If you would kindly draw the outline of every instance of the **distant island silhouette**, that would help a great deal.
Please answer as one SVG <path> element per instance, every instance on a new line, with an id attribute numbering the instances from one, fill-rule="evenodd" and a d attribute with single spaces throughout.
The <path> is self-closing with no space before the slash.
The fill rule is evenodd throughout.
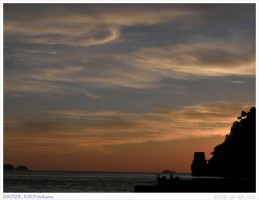
<path id="1" fill-rule="evenodd" d="M 171 174 L 172 173 L 177 173 L 175 171 L 169 170 L 163 170 L 163 173 L 167 173 Z"/>
<path id="2" fill-rule="evenodd" d="M 10 164 L 4 164 L 4 168 L 3 166 L 5 172 L 6 171 L 16 171 L 14 170 L 21 171 L 28 171 L 29 170 L 28 167 L 22 165 L 18 165 L 15 169 L 14 165 Z"/>

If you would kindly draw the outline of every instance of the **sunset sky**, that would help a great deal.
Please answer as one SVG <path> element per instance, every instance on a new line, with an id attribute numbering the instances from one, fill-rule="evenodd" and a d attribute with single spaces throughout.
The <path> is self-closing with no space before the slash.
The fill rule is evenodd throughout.
<path id="1" fill-rule="evenodd" d="M 255 4 L 170 4 L 4 4 L 4 162 L 16 165 L 23 164 L 34 170 L 128 171 L 142 171 L 157 172 L 165 169 L 189 173 L 194 151 L 206 151 L 206 157 L 210 158 L 214 147 L 224 141 L 225 135 L 229 133 L 232 124 L 243 110 L 248 111 L 251 106 L 255 106 Z"/>

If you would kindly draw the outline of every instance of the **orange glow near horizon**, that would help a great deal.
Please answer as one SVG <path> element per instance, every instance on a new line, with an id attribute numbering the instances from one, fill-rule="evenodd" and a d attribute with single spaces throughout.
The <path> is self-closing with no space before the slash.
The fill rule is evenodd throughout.
<path id="1" fill-rule="evenodd" d="M 39 149 L 34 151 L 30 148 L 19 147 L 17 143 L 15 148 L 7 148 L 12 146 L 7 140 L 5 143 L 5 152 L 9 152 L 5 156 L 5 162 L 17 166 L 21 164 L 25 165 L 32 170 L 53 170 L 76 171 L 104 171 L 155 172 L 159 172 L 166 169 L 186 173 L 190 173 L 190 167 L 193 157 L 193 152 L 198 151 L 205 151 L 207 158 L 210 158 L 210 154 L 215 146 L 223 142 L 224 137 L 220 136 L 208 138 L 185 139 L 166 142 L 153 142 L 141 144 L 130 144 L 126 145 L 110 146 L 108 152 L 83 152 L 82 149 L 70 149 L 64 146 L 56 149 Z"/>
<path id="2" fill-rule="evenodd" d="M 29 169 L 37 170 L 100 171 L 134 171 L 157 172 L 167 169 L 179 172 L 190 172 L 190 167 L 193 157 L 193 153 L 199 151 L 205 152 L 207 160 L 211 157 L 210 153 L 213 152 L 213 148 L 224 141 L 225 136 L 229 131 L 232 124 L 236 117 L 232 117 L 235 110 L 247 109 L 250 105 L 243 106 L 237 105 L 231 105 L 224 103 L 212 104 L 196 105 L 174 110 L 158 110 L 152 113 L 141 114 L 108 112 L 89 113 L 75 112 L 66 116 L 64 112 L 58 114 L 63 121 L 67 118 L 79 120 L 88 120 L 81 124 L 77 124 L 72 121 L 64 122 L 57 122 L 59 117 L 55 116 L 56 122 L 31 121 L 25 122 L 6 120 L 5 126 L 4 149 L 4 162 L 16 165 L 22 164 L 27 165 Z"/>
<path id="3" fill-rule="evenodd" d="M 4 163 L 10 163 L 16 166 L 22 164 L 33 170 L 122 171 L 135 171 L 158 172 L 165 170 L 171 170 L 179 172 L 190 172 L 194 152 L 200 151 L 205 152 L 208 160 L 214 147 L 223 142 L 232 125 L 242 111 L 247 111 L 255 105 L 256 92 L 255 37 L 255 4 L 249 4 L 146 4 L 48 4 L 7 4 L 3 4 L 4 14 L 4 114 Z"/>

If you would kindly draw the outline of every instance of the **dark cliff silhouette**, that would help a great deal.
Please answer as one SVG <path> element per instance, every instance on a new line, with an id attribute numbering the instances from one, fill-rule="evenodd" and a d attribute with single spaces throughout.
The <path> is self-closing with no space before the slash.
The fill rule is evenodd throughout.
<path id="1" fill-rule="evenodd" d="M 192 175 L 205 175 L 227 177 L 237 179 L 246 178 L 244 179 L 255 180 L 256 174 L 256 124 L 256 110 L 254 106 L 248 112 L 242 111 L 241 114 L 233 124 L 231 128 L 230 133 L 226 135 L 224 142 L 218 145 L 214 148 L 214 152 L 212 152 L 212 157 L 205 165 L 207 167 L 204 167 L 204 160 L 206 160 L 194 158 L 192 166 Z"/>
<path id="2" fill-rule="evenodd" d="M 193 176 L 201 176 L 199 177 L 194 177 L 190 180 L 186 180 L 176 177 L 170 176 L 170 180 L 165 177 L 167 176 L 160 177 L 160 174 L 157 175 L 157 184 L 149 186 L 145 185 L 139 185 L 135 186 L 135 192 L 214 192 L 256 192 L 256 134 L 255 130 L 256 125 L 255 118 L 256 110 L 254 106 L 248 112 L 242 111 L 241 114 L 233 124 L 231 128 L 230 133 L 226 135 L 224 142 L 215 147 L 211 159 L 207 160 L 206 161 L 204 152 L 194 152 L 194 158 L 191 167 Z M 202 176 L 217 176 L 215 177 L 204 177 Z"/>

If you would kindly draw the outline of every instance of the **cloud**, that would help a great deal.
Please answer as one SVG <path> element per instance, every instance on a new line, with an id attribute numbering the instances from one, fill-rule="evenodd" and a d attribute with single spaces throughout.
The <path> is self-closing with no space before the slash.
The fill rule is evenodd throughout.
<path id="1" fill-rule="evenodd" d="M 220 41 L 201 41 L 199 42 L 195 42 L 170 46 L 161 48 L 149 48 L 143 49 L 129 56 L 128 62 L 132 62 L 137 66 L 147 71 L 151 71 L 155 72 L 162 77 L 170 77 L 184 79 L 192 77 L 207 77 L 230 76 L 236 75 L 239 76 L 255 76 L 255 54 L 254 49 L 249 46 L 242 46 L 245 44 L 231 43 L 223 43 Z"/>
<path id="2" fill-rule="evenodd" d="M 228 80 L 227 82 L 234 84 L 243 84 L 245 82 L 238 80 Z"/>
<path id="3" fill-rule="evenodd" d="M 198 14 L 193 11 L 180 8 L 172 7 L 169 9 L 163 5 L 158 5 L 154 10 L 154 6 L 146 5 L 110 5 L 106 4 L 102 5 L 95 4 L 73 5 L 68 6 L 63 4 L 57 5 L 46 4 L 38 6 L 30 4 L 31 5 L 5 5 L 5 16 L 4 31 L 5 35 L 9 36 L 13 39 L 17 40 L 17 36 L 25 43 L 29 44 L 31 43 L 49 45 L 58 45 L 81 46 L 85 47 L 110 43 L 120 38 L 120 26 L 147 25 L 151 25 L 178 19 L 184 17 Z M 34 11 L 30 11 L 32 7 Z M 16 12 L 20 13 L 18 16 Z"/>
<path id="4" fill-rule="evenodd" d="M 88 46 L 105 44 L 113 41 L 119 38 L 120 34 L 118 28 L 114 27 L 102 28 L 99 27 L 92 30 L 87 31 L 75 34 L 76 33 L 67 33 L 66 30 L 62 30 L 56 35 L 51 35 L 49 34 L 43 35 L 29 39 L 29 43 L 43 44 L 46 45 L 62 45 L 77 46 L 82 46 L 86 47 Z"/>
<path id="5" fill-rule="evenodd" d="M 64 141 L 73 145 L 78 145 L 87 148 L 101 146 L 134 143 L 144 143 L 152 141 L 167 141 L 181 139 L 207 137 L 219 135 L 223 136 L 227 134 L 236 118 L 242 110 L 248 111 L 252 105 L 251 103 L 241 104 L 232 104 L 225 102 L 216 102 L 214 103 L 199 104 L 173 109 L 168 108 L 162 109 L 157 109 L 150 113 L 128 113 L 109 111 L 90 112 L 79 110 L 67 110 L 45 111 L 49 117 L 47 121 L 16 121 L 6 117 L 4 129 L 6 139 L 11 137 L 15 140 L 18 139 L 31 140 L 37 142 L 41 140 L 47 141 L 50 140 L 56 140 L 58 144 Z"/>
<path id="6" fill-rule="evenodd" d="M 255 76 L 255 52 L 253 31 L 253 23 L 247 28 L 239 15 L 242 5 L 231 5 L 219 6 L 207 4 L 203 5 L 173 4 L 75 4 L 68 5 L 63 4 L 4 4 L 4 33 L 5 43 L 4 48 L 5 66 L 5 93 L 47 93 L 65 93 L 69 90 L 73 92 L 79 92 L 91 99 L 99 99 L 100 95 L 93 94 L 89 88 L 116 88 L 155 89 L 160 87 L 165 79 L 198 79 L 206 77 L 237 76 Z M 245 13 L 245 22 L 254 16 L 249 14 Z M 249 8 L 254 6 L 244 6 L 245 11 Z M 216 24 L 220 22 L 224 28 Z M 130 49 L 131 43 L 135 50 Z M 216 13 L 221 13 L 220 17 Z"/>
<path id="7" fill-rule="evenodd" d="M 211 21 L 221 22 L 230 21 L 240 21 L 240 19 L 251 20 L 251 15 L 255 15 L 255 4 L 175 4 L 171 3 L 165 4 L 98 4 L 88 4 L 83 4 L 4 4 L 4 18 L 7 23 L 8 30 L 12 29 L 15 22 L 20 21 L 20 30 L 25 31 L 27 30 L 36 32 L 44 30 L 44 28 L 36 29 L 36 27 L 46 27 L 46 25 L 51 25 L 51 28 L 58 28 L 63 25 L 79 24 L 80 25 L 86 24 L 119 25 L 133 26 L 134 25 L 149 25 L 182 19 L 186 19 L 188 16 L 188 21 L 195 22 L 195 24 L 211 23 Z M 49 32 L 48 28 L 45 32 Z M 63 21 L 66 23 L 61 23 Z"/>
<path id="8" fill-rule="evenodd" d="M 72 4 L 68 5 L 64 4 L 58 4 L 54 5 L 52 4 L 38 5 L 34 4 L 26 5 L 10 5 L 4 5 L 5 13 L 6 27 L 8 31 L 12 30 L 17 21 L 21 22 L 20 26 L 22 31 L 30 31 L 35 32 L 44 30 L 43 28 L 37 29 L 39 30 L 31 29 L 43 25 L 48 25 L 57 30 L 64 25 L 68 26 L 69 24 L 83 25 L 87 24 L 91 25 L 95 24 L 110 25 L 125 25 L 129 26 L 143 24 L 155 24 L 172 20 L 176 20 L 188 16 L 200 15 L 195 9 L 189 8 L 183 5 L 169 4 L 92 4 Z M 69 27 L 74 28 L 74 25 Z M 63 21 L 67 23 L 62 23 Z M 50 30 L 47 29 L 46 32 Z"/>
<path id="9" fill-rule="evenodd" d="M 90 98 L 95 96 L 89 95 L 89 90 L 86 86 L 98 88 L 134 88 L 138 89 L 159 88 L 164 78 L 184 79 L 197 79 L 205 77 L 244 76 L 255 76 L 255 55 L 253 49 L 247 47 L 243 47 L 243 43 L 223 43 L 217 40 L 213 41 L 204 41 L 181 44 L 164 47 L 144 48 L 138 51 L 131 53 L 112 54 L 106 51 L 100 55 L 93 52 L 89 52 L 87 57 L 72 52 L 69 56 L 67 52 L 50 55 L 45 60 L 45 55 L 37 52 L 33 56 L 25 50 L 25 52 L 21 51 L 17 56 L 20 57 L 24 56 L 27 59 L 24 67 L 25 71 L 5 72 L 5 92 L 16 92 L 66 92 L 69 87 L 71 92 L 79 92 Z"/>
<path id="10" fill-rule="evenodd" d="M 11 70 L 5 72 L 5 92 L 16 92 L 21 93 L 28 92 L 43 93 L 41 92 L 60 93 L 66 93 L 69 88 L 72 93 L 74 92 L 81 93 L 89 97 L 89 87 L 100 88 L 119 88 L 123 87 L 130 88 L 154 88 L 160 86 L 157 82 L 158 78 L 155 73 L 148 73 L 144 70 L 136 68 L 132 66 L 123 64 L 124 60 L 119 57 L 122 55 L 113 55 L 110 53 L 97 54 L 89 52 L 87 57 L 81 54 L 77 54 L 76 52 L 67 52 L 57 53 L 53 55 L 49 55 L 47 60 L 44 52 L 43 54 L 37 53 L 33 53 L 21 50 L 15 56 L 18 60 L 26 58 L 26 60 L 20 64 L 14 64 L 19 65 L 19 69 Z M 13 68 L 12 64 L 6 64 L 4 68 L 9 69 Z M 10 58 L 11 63 L 13 59 Z"/>
<path id="11" fill-rule="evenodd" d="M 50 28 L 46 27 L 41 30 L 42 28 L 32 26 L 32 30 L 28 29 L 25 29 L 24 32 L 13 24 L 13 29 L 8 26 L 5 29 L 5 33 L 8 37 L 9 40 L 17 40 L 17 37 L 19 37 L 19 43 L 30 44 L 53 45 L 58 45 L 62 46 L 62 45 L 79 47 L 80 46 L 85 47 L 104 44 L 112 42 L 116 40 L 120 37 L 120 32 L 118 27 L 112 26 L 100 26 L 100 27 L 96 25 L 89 28 L 87 25 L 80 26 L 79 24 L 77 28 L 72 28 L 72 30 L 65 25 L 63 27 L 55 28 Z M 35 32 L 36 29 L 36 34 Z"/>

